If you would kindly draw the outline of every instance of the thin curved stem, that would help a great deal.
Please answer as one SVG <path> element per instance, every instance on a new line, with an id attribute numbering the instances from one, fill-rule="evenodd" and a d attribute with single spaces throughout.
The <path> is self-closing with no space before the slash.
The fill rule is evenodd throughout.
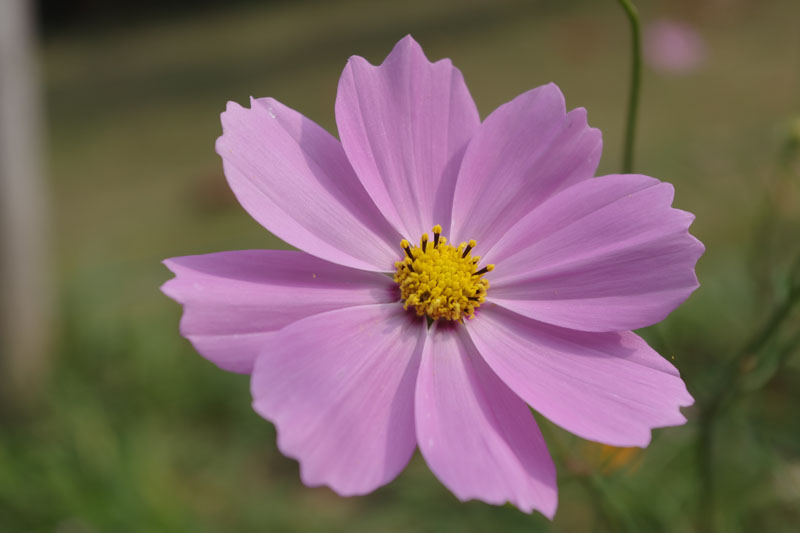
<path id="1" fill-rule="evenodd" d="M 629 173 L 633 172 L 633 162 L 634 144 L 641 79 L 641 39 L 640 24 L 637 10 L 630 0 L 618 0 L 627 15 L 631 27 L 632 47 L 632 56 L 630 84 L 624 144 L 623 163 L 623 173 Z"/>
<path id="2" fill-rule="evenodd" d="M 700 527 L 702 531 L 713 533 L 717 530 L 716 518 L 715 471 L 713 460 L 715 433 L 715 424 L 718 416 L 728 408 L 742 391 L 742 386 L 745 376 L 741 370 L 744 359 L 748 357 L 758 357 L 768 343 L 791 316 L 796 305 L 800 304 L 800 253 L 788 271 L 784 296 L 776 305 L 761 327 L 755 332 L 720 375 L 720 379 L 706 403 L 700 410 L 698 444 L 697 450 L 698 470 L 701 482 L 700 511 Z M 794 336 L 783 349 L 779 360 L 783 360 L 793 351 L 800 337 Z"/>

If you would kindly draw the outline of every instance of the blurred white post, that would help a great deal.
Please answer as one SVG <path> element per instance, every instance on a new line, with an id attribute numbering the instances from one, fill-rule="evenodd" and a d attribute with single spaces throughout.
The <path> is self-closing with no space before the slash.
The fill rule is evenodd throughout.
<path id="1" fill-rule="evenodd" d="M 0 0 L 0 393 L 5 409 L 21 408 L 35 399 L 48 367 L 54 297 L 50 278 L 51 270 L 47 234 L 49 217 L 42 171 L 41 118 L 41 101 L 37 63 L 33 0 Z"/>

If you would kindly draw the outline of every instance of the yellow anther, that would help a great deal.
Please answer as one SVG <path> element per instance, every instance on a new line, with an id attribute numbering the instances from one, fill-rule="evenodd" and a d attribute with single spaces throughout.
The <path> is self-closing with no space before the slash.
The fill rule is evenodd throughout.
<path id="1" fill-rule="evenodd" d="M 417 315 L 436 319 L 460 320 L 464 317 L 472 318 L 477 308 L 484 302 L 489 283 L 482 275 L 494 269 L 494 265 L 488 265 L 478 270 L 479 256 L 473 257 L 469 253 L 477 244 L 475 240 L 471 240 L 467 243 L 462 243 L 457 247 L 447 244 L 447 239 L 441 235 L 442 228 L 439 224 L 433 227 L 433 246 L 427 246 L 428 234 L 422 234 L 419 246 L 411 246 L 408 240 L 403 239 L 400 244 L 407 256 L 394 264 L 397 270 L 393 280 L 398 283 L 405 308 L 413 307 Z"/>
<path id="2" fill-rule="evenodd" d="M 474 273 L 473 275 L 479 276 L 486 273 L 491 271 L 494 270 L 494 264 L 489 264 L 480 270 Z"/>

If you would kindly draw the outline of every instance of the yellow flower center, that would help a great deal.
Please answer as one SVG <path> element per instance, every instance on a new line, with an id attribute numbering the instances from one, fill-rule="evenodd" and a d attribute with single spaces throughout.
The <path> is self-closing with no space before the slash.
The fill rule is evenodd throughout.
<path id="1" fill-rule="evenodd" d="M 407 239 L 400 242 L 406 255 L 404 259 L 395 263 L 397 271 L 393 279 L 399 285 L 405 310 L 412 306 L 418 316 L 426 316 L 434 320 L 442 318 L 450 320 L 460 320 L 464 317 L 472 318 L 476 309 L 484 302 L 489 284 L 482 276 L 495 268 L 491 263 L 479 270 L 477 266 L 481 258 L 470 253 L 477 243 L 473 240 L 454 246 L 447 244 L 447 239 L 441 235 L 442 229 L 440 225 L 436 225 L 433 229 L 434 238 L 431 244 L 428 240 L 428 234 L 422 234 L 419 246 L 411 246 Z"/>

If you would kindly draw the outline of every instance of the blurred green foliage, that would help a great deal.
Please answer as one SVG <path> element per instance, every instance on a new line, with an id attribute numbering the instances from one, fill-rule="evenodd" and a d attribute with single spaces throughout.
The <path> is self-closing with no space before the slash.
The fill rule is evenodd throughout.
<path id="1" fill-rule="evenodd" d="M 343 499 L 324 488 L 310 489 L 300 483 L 296 463 L 278 454 L 273 427 L 251 411 L 247 377 L 224 373 L 194 353 L 178 333 L 179 308 L 156 289 L 170 276 L 159 263 L 164 257 L 225 250 L 282 246 L 239 208 L 225 184 L 212 144 L 220 132 L 218 117 L 228 99 L 243 102 L 250 96 L 273 96 L 334 131 L 333 106 L 338 75 L 348 55 L 358 54 L 378 63 L 402 35 L 412 32 L 431 58 L 450 57 L 461 68 L 482 115 L 525 90 L 552 80 L 561 85 L 569 107 L 587 107 L 591 124 L 603 130 L 605 145 L 601 173 L 619 170 L 629 59 L 627 22 L 615 2 L 413 2 L 273 3 L 63 32 L 49 38 L 43 49 L 61 322 L 55 365 L 40 404 L 30 412 L 4 415 L 0 437 L 0 531 L 410 531 L 550 530 L 555 531 L 686 531 L 696 527 L 704 497 L 697 451 L 698 407 L 686 409 L 689 425 L 655 431 L 653 444 L 641 453 L 617 452 L 584 442 L 540 419 L 559 469 L 560 509 L 554 521 L 476 502 L 460 504 L 430 473 L 418 455 L 397 481 L 367 497 Z M 708 400 L 728 364 L 781 298 L 780 285 L 800 236 L 800 175 L 797 158 L 786 152 L 800 107 L 800 4 L 793 0 L 726 2 L 639 3 L 643 23 L 658 16 L 680 16 L 696 24 L 711 49 L 707 63 L 695 74 L 671 78 L 645 70 L 636 158 L 638 170 L 676 184 L 675 206 L 697 214 L 693 231 L 708 247 L 697 269 L 703 287 L 666 321 L 643 332 L 652 345 L 678 366 L 701 407 Z M 767 369 L 755 392 L 741 393 L 715 421 L 717 436 L 710 455 L 716 477 L 714 520 L 722 531 L 795 531 L 800 519 L 800 365 L 790 352 L 777 373 Z M 764 350 L 785 348 L 800 324 L 796 309 Z M 758 354 L 746 354 L 740 370 L 746 373 Z"/>

